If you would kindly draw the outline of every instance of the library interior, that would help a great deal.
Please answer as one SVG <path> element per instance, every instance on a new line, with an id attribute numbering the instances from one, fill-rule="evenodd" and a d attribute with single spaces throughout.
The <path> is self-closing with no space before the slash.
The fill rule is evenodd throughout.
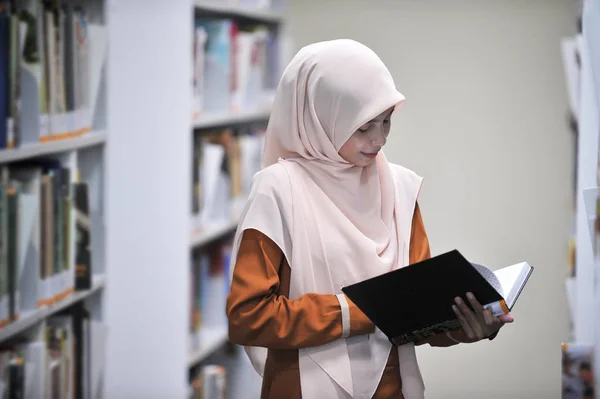
<path id="1" fill-rule="evenodd" d="M 0 0 L 0 399 L 335 399 L 339 398 L 440 399 L 600 399 L 600 211 L 600 0 L 101 0 Z M 328 195 L 358 169 L 377 180 L 376 206 L 369 203 L 367 193 L 351 200 L 361 217 L 343 219 L 352 231 L 376 209 L 390 209 L 392 227 L 401 219 L 405 181 L 382 171 L 419 176 L 418 203 L 411 201 L 414 237 L 401 241 L 410 227 L 389 228 L 384 258 L 395 250 L 390 272 L 431 271 L 421 287 L 405 282 L 386 292 L 384 286 L 337 287 L 338 280 L 357 284 L 365 248 L 351 245 L 352 233 L 334 225 L 337 204 L 327 213 L 320 196 L 291 178 L 332 164 L 328 149 L 341 152 Z M 498 279 L 499 314 L 486 313 L 501 327 L 486 339 L 473 339 L 460 316 L 452 320 L 459 332 L 442 334 L 445 345 L 410 329 L 402 343 L 387 333 L 426 317 L 412 298 L 430 299 L 428 316 L 441 306 L 451 313 L 452 303 L 439 303 L 455 284 L 469 286 L 459 270 L 486 290 Z M 361 110 L 388 99 L 383 81 L 403 97 L 367 116 L 372 119 L 394 106 L 383 150 L 365 165 L 340 167 L 342 145 L 364 132 Z M 252 272 L 251 242 L 274 244 L 282 260 L 268 279 L 288 279 L 289 293 L 278 286 L 266 287 L 262 298 L 248 289 L 272 269 Z M 278 186 L 267 160 L 289 170 L 291 192 L 264 209 L 264 186 Z M 428 255 L 412 262 L 417 221 Z M 392 372 L 375 358 L 382 347 L 399 363 Z M 447 261 L 456 273 L 434 271 L 451 254 L 464 256 L 469 262 Z M 415 355 L 420 378 L 407 378 L 407 353 Z M 317 240 L 337 242 L 330 247 L 291 252 Z M 352 336 L 359 319 L 373 327 L 368 334 Z M 341 90 L 322 101 L 314 101 L 313 94 Z M 356 112 L 336 108 L 371 101 Z M 307 214 L 302 223 L 290 223 L 286 215 Z M 388 394 L 378 393 L 391 372 Z M 352 267 L 329 260 L 349 258 Z M 380 369 L 375 385 L 366 383 Z M 409 321 L 390 319 L 403 313 Z"/>

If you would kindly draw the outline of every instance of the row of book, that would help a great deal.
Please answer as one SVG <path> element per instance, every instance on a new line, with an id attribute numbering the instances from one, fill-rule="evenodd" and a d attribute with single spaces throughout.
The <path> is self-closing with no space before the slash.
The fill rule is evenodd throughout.
<path id="1" fill-rule="evenodd" d="M 99 394 L 100 383 L 103 368 L 103 348 L 107 331 L 104 325 L 90 319 L 85 309 L 83 308 L 68 313 L 52 316 L 39 326 L 34 336 L 0 346 L 0 399 L 37 399 L 42 398 L 65 399 L 85 399 L 95 397 Z"/>
<path id="2" fill-rule="evenodd" d="M 0 148 L 13 148 L 30 143 L 47 142 L 80 136 L 91 130 L 101 79 L 106 49 L 106 31 L 103 26 L 90 23 L 86 11 L 71 0 L 0 0 L 0 99 Z"/>
<path id="3" fill-rule="evenodd" d="M 195 132 L 194 136 L 192 182 L 192 213 L 193 227 L 217 225 L 236 219 L 243 208 L 246 199 L 250 191 L 250 187 L 254 174 L 260 170 L 264 143 L 264 129 L 245 126 L 236 129 L 230 128 L 216 129 L 211 131 Z"/>
<path id="4" fill-rule="evenodd" d="M 213 242 L 210 246 L 192 252 L 189 275 L 190 293 L 190 351 L 196 351 L 201 345 L 201 335 L 202 329 L 215 327 L 220 328 L 227 326 L 226 312 L 225 308 L 227 295 L 229 291 L 229 270 L 231 255 L 231 244 L 227 241 Z"/>
<path id="5" fill-rule="evenodd" d="M 219 114 L 234 111 L 251 111 L 265 108 L 270 104 L 279 76 L 279 63 L 278 41 L 276 33 L 265 25 L 243 24 L 232 19 L 196 18 L 193 39 L 193 117 L 197 118 L 206 114 Z"/>
<path id="6" fill-rule="evenodd" d="M 78 181 L 75 168 L 67 162 L 53 159 L 34 159 L 0 167 L 0 326 L 4 326 L 19 319 L 20 315 L 62 300 L 74 291 L 91 289 L 92 271 L 90 248 L 90 221 L 87 183 Z"/>
<path id="7" fill-rule="evenodd" d="M 594 377 L 594 345 L 588 344 L 562 343 L 561 394 L 561 399 L 596 399 L 595 393 L 597 389 Z"/>
<path id="8" fill-rule="evenodd" d="M 225 367 L 215 364 L 207 364 L 198 369 L 193 377 L 191 385 L 191 392 L 188 399 L 225 399 L 228 397 L 227 392 L 227 371 Z"/>

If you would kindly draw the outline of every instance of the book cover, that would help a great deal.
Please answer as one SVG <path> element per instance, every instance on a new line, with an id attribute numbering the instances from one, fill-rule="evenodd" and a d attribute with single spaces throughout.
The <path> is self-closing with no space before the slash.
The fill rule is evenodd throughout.
<path id="1" fill-rule="evenodd" d="M 452 309 L 456 297 L 465 298 L 467 292 L 471 292 L 484 307 L 491 307 L 495 315 L 509 313 L 521 292 L 533 270 L 525 261 L 493 272 L 484 266 L 472 263 L 465 259 L 459 251 L 454 250 L 431 258 L 342 288 L 342 290 L 385 335 L 396 345 L 418 341 L 442 333 L 460 329 L 460 323 Z"/>

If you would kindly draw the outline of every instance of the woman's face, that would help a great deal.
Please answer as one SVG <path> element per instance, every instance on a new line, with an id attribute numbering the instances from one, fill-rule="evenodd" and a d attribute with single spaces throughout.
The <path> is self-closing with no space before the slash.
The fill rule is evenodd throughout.
<path id="1" fill-rule="evenodd" d="M 361 126 L 344 144 L 339 151 L 339 155 L 348 162 L 356 166 L 365 167 L 374 163 L 377 154 L 385 144 L 388 135 L 390 131 L 391 122 L 390 120 L 394 107 L 390 107 L 375 118 Z"/>

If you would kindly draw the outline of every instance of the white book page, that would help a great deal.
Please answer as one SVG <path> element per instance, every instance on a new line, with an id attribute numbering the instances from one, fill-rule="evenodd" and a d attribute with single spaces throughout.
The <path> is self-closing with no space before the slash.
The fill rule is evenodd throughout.
<path id="1" fill-rule="evenodd" d="M 219 185 L 219 179 L 221 172 L 221 166 L 225 152 L 223 146 L 216 144 L 205 142 L 203 146 L 203 163 L 201 171 L 200 170 L 204 200 L 204 203 L 200 218 L 203 224 L 207 224 L 211 222 L 216 208 L 220 204 L 216 204 Z"/>
<path id="2" fill-rule="evenodd" d="M 513 306 L 520 289 L 524 282 L 530 267 L 526 262 L 523 262 L 494 271 L 494 272 L 501 284 L 505 293 L 505 299 L 509 308 Z"/>

